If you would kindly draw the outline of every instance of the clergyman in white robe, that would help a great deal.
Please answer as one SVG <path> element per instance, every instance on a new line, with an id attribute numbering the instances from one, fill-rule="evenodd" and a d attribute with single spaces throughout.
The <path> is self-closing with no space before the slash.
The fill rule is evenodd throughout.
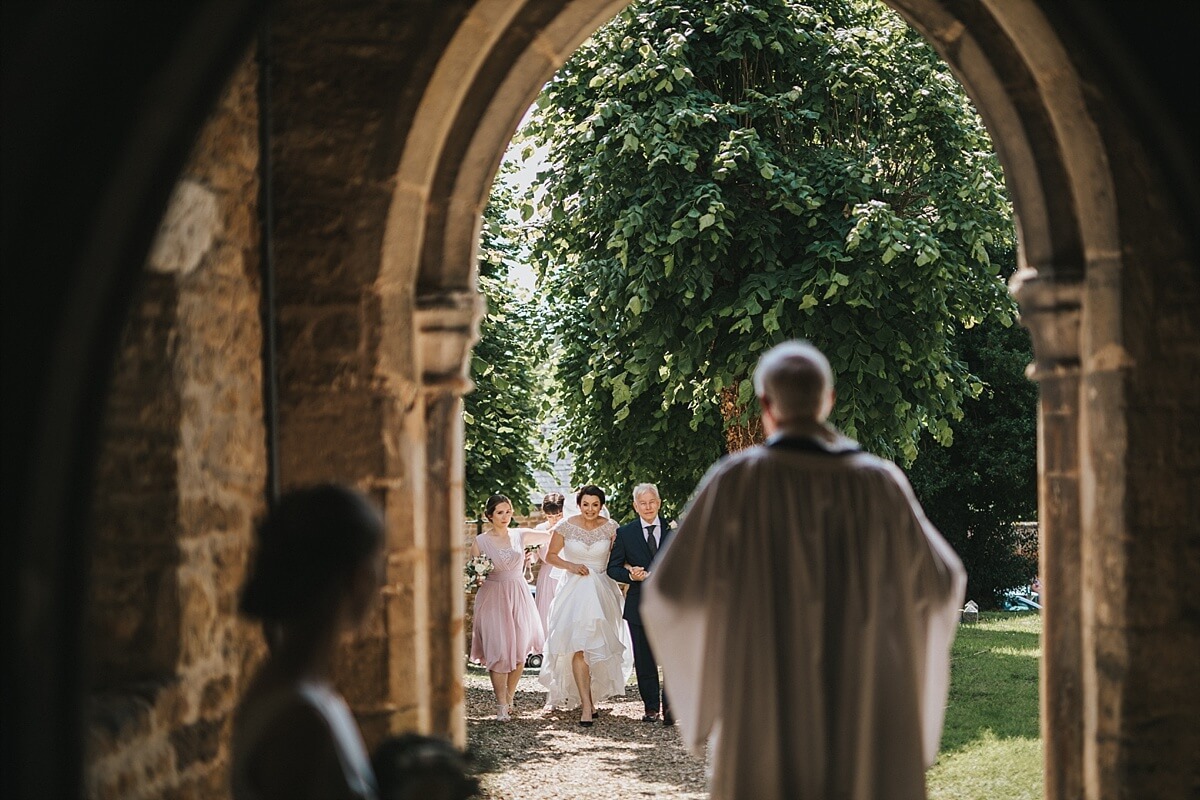
<path id="1" fill-rule="evenodd" d="M 710 789 L 713 800 L 914 800 L 925 797 L 924 770 L 936 760 L 948 691 L 950 646 L 958 623 L 966 579 L 960 560 L 924 515 L 903 473 L 892 463 L 866 453 L 822 421 L 774 423 L 760 393 L 769 442 L 719 460 L 701 482 L 672 541 L 644 586 L 643 620 L 670 687 L 674 712 L 686 745 L 699 755 L 711 744 Z"/>

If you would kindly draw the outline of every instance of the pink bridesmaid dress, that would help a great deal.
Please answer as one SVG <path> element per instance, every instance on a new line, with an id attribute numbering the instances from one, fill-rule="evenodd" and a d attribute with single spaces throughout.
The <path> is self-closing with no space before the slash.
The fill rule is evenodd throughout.
<path id="1" fill-rule="evenodd" d="M 550 607 L 556 592 L 557 587 L 563 575 L 563 571 L 545 562 L 549 547 L 548 543 L 541 546 L 536 553 L 538 559 L 542 562 L 537 574 L 535 599 L 543 629 L 548 634 L 548 619 Z M 535 526 L 535 530 L 549 530 L 549 526 L 546 522 Z"/>
<path id="2" fill-rule="evenodd" d="M 541 652 L 544 645 L 544 630 L 538 611 L 524 576 L 525 556 L 520 534 L 510 531 L 508 547 L 497 546 L 490 536 L 481 534 L 475 538 L 480 552 L 492 560 L 494 568 L 487 576 L 476 594 L 470 659 L 494 672 L 507 673 L 523 666 L 528 655 Z"/>

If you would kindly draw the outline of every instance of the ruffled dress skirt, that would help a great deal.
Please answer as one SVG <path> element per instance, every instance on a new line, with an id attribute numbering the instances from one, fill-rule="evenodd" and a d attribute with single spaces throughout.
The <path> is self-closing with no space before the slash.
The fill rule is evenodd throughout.
<path id="1" fill-rule="evenodd" d="M 586 576 L 567 573 L 558 586 L 550 612 L 548 633 L 539 680 L 548 691 L 547 704 L 559 708 L 574 708 L 582 704 L 571 667 L 574 654 L 582 651 L 590 670 L 593 705 L 611 697 L 624 696 L 627 682 L 632 670 L 632 648 L 622 615 L 623 599 L 617 584 L 600 571 L 594 569 Z"/>
<path id="2" fill-rule="evenodd" d="M 486 666 L 490 671 L 506 673 L 523 666 L 528 655 L 542 651 L 545 641 L 541 620 L 529 588 L 520 571 L 505 571 L 495 570 L 486 578 L 476 593 L 470 657 L 471 661 Z"/>

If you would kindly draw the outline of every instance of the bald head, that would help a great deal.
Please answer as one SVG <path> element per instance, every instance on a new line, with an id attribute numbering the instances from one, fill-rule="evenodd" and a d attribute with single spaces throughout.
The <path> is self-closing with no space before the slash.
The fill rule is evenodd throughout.
<path id="1" fill-rule="evenodd" d="M 792 340 L 773 347 L 761 357 L 754 374 L 754 388 L 766 415 L 771 418 L 775 427 L 785 428 L 790 425 L 808 422 L 823 422 L 831 411 L 833 399 L 833 376 L 828 360 L 817 348 L 804 341 Z"/>

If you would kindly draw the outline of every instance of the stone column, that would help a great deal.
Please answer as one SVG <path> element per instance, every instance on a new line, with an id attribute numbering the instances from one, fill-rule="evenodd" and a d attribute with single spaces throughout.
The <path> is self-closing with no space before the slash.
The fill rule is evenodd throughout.
<path id="1" fill-rule="evenodd" d="M 476 339 L 483 304 L 475 291 L 450 291 L 419 296 L 417 307 L 418 354 L 425 402 L 426 457 L 426 552 L 429 623 L 430 729 L 433 734 L 447 737 L 460 746 L 466 746 L 464 695 L 465 666 L 462 649 L 465 603 L 461 571 L 465 556 L 462 526 L 464 515 L 464 466 L 462 397 L 472 386 L 466 372 L 471 348 Z"/>
<path id="2" fill-rule="evenodd" d="M 1013 278 L 1013 289 L 1020 306 L 1022 322 L 1031 331 L 1035 360 L 1028 373 L 1040 387 L 1038 434 L 1039 488 L 1039 564 L 1044 606 L 1040 690 L 1046 800 L 1074 800 L 1082 796 L 1084 710 L 1081 680 L 1083 656 L 1079 414 L 1080 410 L 1080 369 L 1079 348 L 1082 284 L 1075 280 L 1040 276 L 1035 270 L 1023 270 Z"/>

